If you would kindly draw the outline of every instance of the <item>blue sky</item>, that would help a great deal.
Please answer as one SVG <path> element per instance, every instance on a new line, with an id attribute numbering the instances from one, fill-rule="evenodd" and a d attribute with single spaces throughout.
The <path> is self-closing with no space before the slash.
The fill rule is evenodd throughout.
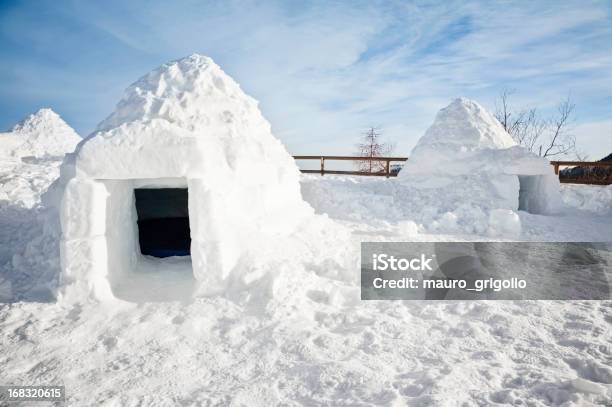
<path id="1" fill-rule="evenodd" d="M 250 94 L 258 100 L 275 133 L 294 154 L 350 154 L 363 128 L 379 125 L 385 138 L 397 144 L 396 154 L 406 154 L 434 118 L 436 112 L 458 95 L 473 98 L 491 109 L 502 88 L 514 89 L 513 102 L 517 107 L 537 106 L 545 111 L 553 109 L 558 101 L 570 94 L 576 105 L 575 133 L 579 147 L 594 159 L 612 152 L 612 2 L 523 2 L 291 1 L 280 2 L 230 1 L 16 1 L 0 0 L 0 129 L 5 130 L 39 107 L 51 107 L 81 134 L 86 135 L 113 110 L 125 87 L 161 63 L 196 52 L 210 56 Z"/>

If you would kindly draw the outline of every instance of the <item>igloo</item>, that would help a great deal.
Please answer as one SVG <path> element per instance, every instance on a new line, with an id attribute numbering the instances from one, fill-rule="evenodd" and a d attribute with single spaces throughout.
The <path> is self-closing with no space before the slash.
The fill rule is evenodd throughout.
<path id="1" fill-rule="evenodd" d="M 474 206 L 494 214 L 491 223 L 503 223 L 509 220 L 497 215 L 507 212 L 510 217 L 515 216 L 510 211 L 522 210 L 536 214 L 546 214 L 556 212 L 560 206 L 559 181 L 548 161 L 519 146 L 490 113 L 476 102 L 465 98 L 457 98 L 449 105 L 439 111 L 433 123 L 419 140 L 412 151 L 406 164 L 398 176 L 399 181 L 421 190 L 430 189 L 440 202 L 445 202 L 445 197 L 452 196 L 463 204 L 469 202 Z"/>
<path id="2" fill-rule="evenodd" d="M 259 111 L 256 101 L 250 97 L 208 57 L 195 54 L 185 58 L 165 64 L 146 75 L 130 86 L 112 114 L 98 125 L 97 130 L 80 144 L 75 152 L 64 164 L 60 180 L 61 200 L 61 284 L 64 296 L 88 294 L 96 298 L 115 297 L 133 279 L 161 279 L 163 285 L 178 281 L 172 275 L 188 276 L 186 284 L 203 293 L 224 290 L 243 257 L 248 256 L 257 261 L 260 249 L 288 235 L 314 211 L 301 198 L 298 168 L 279 140 L 272 135 L 270 126 Z"/>
<path id="3" fill-rule="evenodd" d="M 10 132 L 0 134 L 2 145 L 0 156 L 4 162 L 14 160 L 25 162 L 35 162 L 59 160 L 68 152 L 72 152 L 81 139 L 75 131 L 55 112 L 49 108 L 42 108 L 31 114 L 12 128 Z"/>
<path id="4" fill-rule="evenodd" d="M 59 115 L 49 108 L 42 108 L 27 117 L 12 128 L 10 132 L 0 133 L 0 209 L 4 206 L 12 206 L 30 208 L 36 208 L 40 203 L 41 196 L 59 175 L 59 168 L 66 153 L 73 152 L 78 144 L 82 139 Z"/>

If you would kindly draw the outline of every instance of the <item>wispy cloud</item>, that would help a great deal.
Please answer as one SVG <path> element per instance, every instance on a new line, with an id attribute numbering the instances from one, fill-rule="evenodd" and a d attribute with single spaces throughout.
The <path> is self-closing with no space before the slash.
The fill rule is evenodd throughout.
<path id="1" fill-rule="evenodd" d="M 612 6 L 601 2 L 448 2 L 426 5 L 404 1 L 354 2 L 257 2 L 253 1 L 201 2 L 85 2 L 78 1 L 57 5 L 24 4 L 3 10 L 0 19 L 0 40 L 7 40 L 14 46 L 0 51 L 3 60 L 10 61 L 10 68 L 2 68 L 14 81 L 0 86 L 0 93 L 25 108 L 34 104 L 39 94 L 53 106 L 54 98 L 82 133 L 93 128 L 109 111 L 125 86 L 159 63 L 197 51 L 210 55 L 251 94 L 259 100 L 265 115 L 269 118 L 277 135 L 296 153 L 349 153 L 360 130 L 369 125 L 379 125 L 398 143 L 398 152 L 405 154 L 449 99 L 461 95 L 472 97 L 491 107 L 496 96 L 503 87 L 516 88 L 515 98 L 518 105 L 536 105 L 549 109 L 570 92 L 576 102 L 581 124 L 607 121 L 612 103 Z M 612 151 L 612 139 L 605 144 L 598 147 Z"/>

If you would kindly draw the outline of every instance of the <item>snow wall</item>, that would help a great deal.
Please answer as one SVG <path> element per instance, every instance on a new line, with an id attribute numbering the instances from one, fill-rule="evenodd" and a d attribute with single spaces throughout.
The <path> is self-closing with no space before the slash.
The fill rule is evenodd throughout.
<path id="1" fill-rule="evenodd" d="M 462 206 L 468 205 L 488 215 L 491 234 L 518 234 L 520 230 L 520 220 L 515 211 L 522 210 L 538 214 L 554 213 L 560 209 L 561 201 L 558 178 L 548 161 L 519 146 L 488 111 L 474 101 L 464 98 L 457 98 L 449 105 L 439 111 L 433 123 L 419 140 L 409 156 L 409 160 L 399 174 L 398 179 L 402 184 L 418 190 L 420 194 L 430 195 L 433 203 L 451 200 Z"/>
<path id="2" fill-rule="evenodd" d="M 187 188 L 192 259 L 189 263 L 199 293 L 217 292 L 224 289 L 238 269 L 237 264 L 244 255 L 265 262 L 262 247 L 274 245 L 314 215 L 311 207 L 302 200 L 299 183 L 299 170 L 282 144 L 272 135 L 270 125 L 262 116 L 254 99 L 243 93 L 238 84 L 227 75 L 208 57 L 195 54 L 186 58 L 162 65 L 130 86 L 114 112 L 98 126 L 96 131 L 79 145 L 76 152 L 65 161 L 61 177 L 49 199 L 61 202 L 61 291 L 64 298 L 85 293 L 99 299 L 113 297 L 113 285 L 120 285 L 126 275 L 142 269 L 152 260 L 140 254 L 134 194 L 135 188 Z M 159 264 L 170 263 L 172 259 L 155 259 Z"/>

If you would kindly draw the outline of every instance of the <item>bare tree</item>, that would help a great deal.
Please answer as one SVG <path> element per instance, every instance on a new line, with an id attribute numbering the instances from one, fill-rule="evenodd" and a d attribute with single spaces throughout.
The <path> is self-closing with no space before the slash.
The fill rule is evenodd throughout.
<path id="1" fill-rule="evenodd" d="M 377 128 L 371 127 L 362 135 L 362 142 L 357 144 L 356 146 L 358 150 L 357 155 L 361 157 L 366 157 L 370 158 L 377 157 L 383 157 L 389 155 L 394 150 L 395 146 L 389 143 L 381 143 L 380 138 L 381 134 Z M 365 160 L 357 162 L 358 171 L 369 172 L 380 172 L 385 170 L 385 163 L 381 161 Z"/>
<path id="2" fill-rule="evenodd" d="M 544 118 L 536 108 L 526 109 L 515 111 L 510 107 L 509 98 L 513 92 L 506 89 L 500 95 L 499 99 L 496 103 L 496 110 L 495 117 L 516 142 L 530 151 L 543 157 L 549 157 L 573 154 L 577 155 L 575 135 L 571 134 L 570 127 L 574 120 L 574 112 L 575 106 L 568 97 L 558 104 L 556 116 Z"/>
<path id="3" fill-rule="evenodd" d="M 568 96 L 566 99 L 559 103 L 557 110 L 557 116 L 549 122 L 549 126 L 550 136 L 548 141 L 539 145 L 539 155 L 544 157 L 567 154 L 576 151 L 575 136 L 568 131 L 568 127 L 573 120 L 573 112 L 575 108 L 575 104 L 573 104 Z"/>
<path id="4" fill-rule="evenodd" d="M 524 120 L 526 113 L 524 110 L 517 112 L 512 111 L 509 105 L 509 96 L 514 93 L 514 90 L 505 89 L 500 93 L 499 100 L 495 102 L 496 111 L 495 116 L 507 132 L 512 135 L 518 131 Z"/>

